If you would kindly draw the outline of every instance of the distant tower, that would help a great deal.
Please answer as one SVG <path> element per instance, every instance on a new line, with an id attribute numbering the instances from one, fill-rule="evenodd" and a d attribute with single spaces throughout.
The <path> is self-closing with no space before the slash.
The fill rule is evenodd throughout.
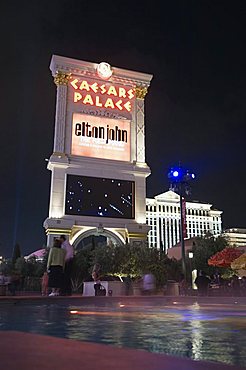
<path id="1" fill-rule="evenodd" d="M 146 224 L 146 177 L 150 174 L 150 170 L 145 161 L 144 104 L 144 99 L 152 77 L 151 75 L 112 67 L 107 63 L 93 63 L 53 55 L 50 66 L 57 89 L 54 146 L 53 152 L 48 163 L 48 168 L 51 172 L 51 182 L 49 216 L 44 222 L 44 226 L 47 236 L 47 244 L 51 245 L 54 237 L 65 234 L 75 246 L 84 238 L 91 235 L 101 235 L 114 238 L 120 244 L 128 242 L 133 243 L 146 240 L 149 228 Z"/>

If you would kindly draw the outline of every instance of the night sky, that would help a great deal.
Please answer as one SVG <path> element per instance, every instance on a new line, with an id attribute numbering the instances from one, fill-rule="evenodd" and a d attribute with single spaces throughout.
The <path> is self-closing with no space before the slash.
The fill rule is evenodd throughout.
<path id="1" fill-rule="evenodd" d="M 50 59 L 53 54 L 99 63 L 105 61 L 117 67 L 149 73 L 154 75 L 145 103 L 146 109 L 146 157 L 153 174 L 147 179 L 147 196 L 152 197 L 168 190 L 169 186 L 167 176 L 168 169 L 180 161 L 198 175 L 192 187 L 191 199 L 211 203 L 218 209 L 223 210 L 223 228 L 246 227 L 245 209 L 246 172 L 245 168 L 246 68 L 246 32 L 245 28 L 246 6 L 244 1 L 188 1 L 159 1 L 153 2 L 135 1 L 127 2 L 66 0 L 38 1 L 4 1 L 1 5 L 0 25 L 1 37 L 1 162 L 1 183 L 0 188 L 1 226 L 0 253 L 10 257 L 15 241 L 19 242 L 24 255 L 40 248 L 47 241 L 42 224 L 48 213 L 50 173 L 46 168 L 45 158 L 49 158 L 53 149 L 53 141 L 56 89 L 49 69 Z"/>

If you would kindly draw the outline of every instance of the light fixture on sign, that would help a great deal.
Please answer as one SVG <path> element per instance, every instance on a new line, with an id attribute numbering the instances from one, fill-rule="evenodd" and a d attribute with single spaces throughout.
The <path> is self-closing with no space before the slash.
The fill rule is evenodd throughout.
<path id="1" fill-rule="evenodd" d="M 101 77 L 103 79 L 109 79 L 112 75 L 112 71 L 111 67 L 108 63 L 104 62 L 102 62 L 98 64 L 97 68 L 97 72 L 100 78 Z"/>

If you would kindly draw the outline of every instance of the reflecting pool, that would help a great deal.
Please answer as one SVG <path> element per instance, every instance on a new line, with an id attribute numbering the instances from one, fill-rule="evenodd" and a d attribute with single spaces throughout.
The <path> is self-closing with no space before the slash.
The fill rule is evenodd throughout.
<path id="1" fill-rule="evenodd" d="M 245 311 L 241 308 L 227 308 L 217 305 L 203 307 L 196 304 L 187 306 L 171 304 L 163 306 L 155 305 L 143 305 L 117 302 L 117 303 L 102 302 L 104 303 L 77 306 L 54 302 L 50 304 L 5 304 L 0 306 L 0 330 L 16 330 L 78 340 L 108 344 L 123 347 L 142 349 L 152 352 L 163 353 L 181 357 L 187 357 L 197 360 L 213 361 L 242 366 L 246 366 L 246 326 Z"/>

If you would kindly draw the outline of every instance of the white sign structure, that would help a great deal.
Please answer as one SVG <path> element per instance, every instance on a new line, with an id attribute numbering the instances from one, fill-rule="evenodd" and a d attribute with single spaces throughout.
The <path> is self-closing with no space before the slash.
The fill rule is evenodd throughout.
<path id="1" fill-rule="evenodd" d="M 48 168 L 51 172 L 51 181 L 49 215 L 44 222 L 48 245 L 52 245 L 54 237 L 65 234 L 75 246 L 84 238 L 95 233 L 109 237 L 113 237 L 118 243 L 135 242 L 146 240 L 149 228 L 146 224 L 146 177 L 150 174 L 150 170 L 145 160 L 144 99 L 152 77 L 148 74 L 112 67 L 107 62 L 97 63 L 87 62 L 54 55 L 51 61 L 50 67 L 57 89 L 54 147 L 48 163 Z"/>

